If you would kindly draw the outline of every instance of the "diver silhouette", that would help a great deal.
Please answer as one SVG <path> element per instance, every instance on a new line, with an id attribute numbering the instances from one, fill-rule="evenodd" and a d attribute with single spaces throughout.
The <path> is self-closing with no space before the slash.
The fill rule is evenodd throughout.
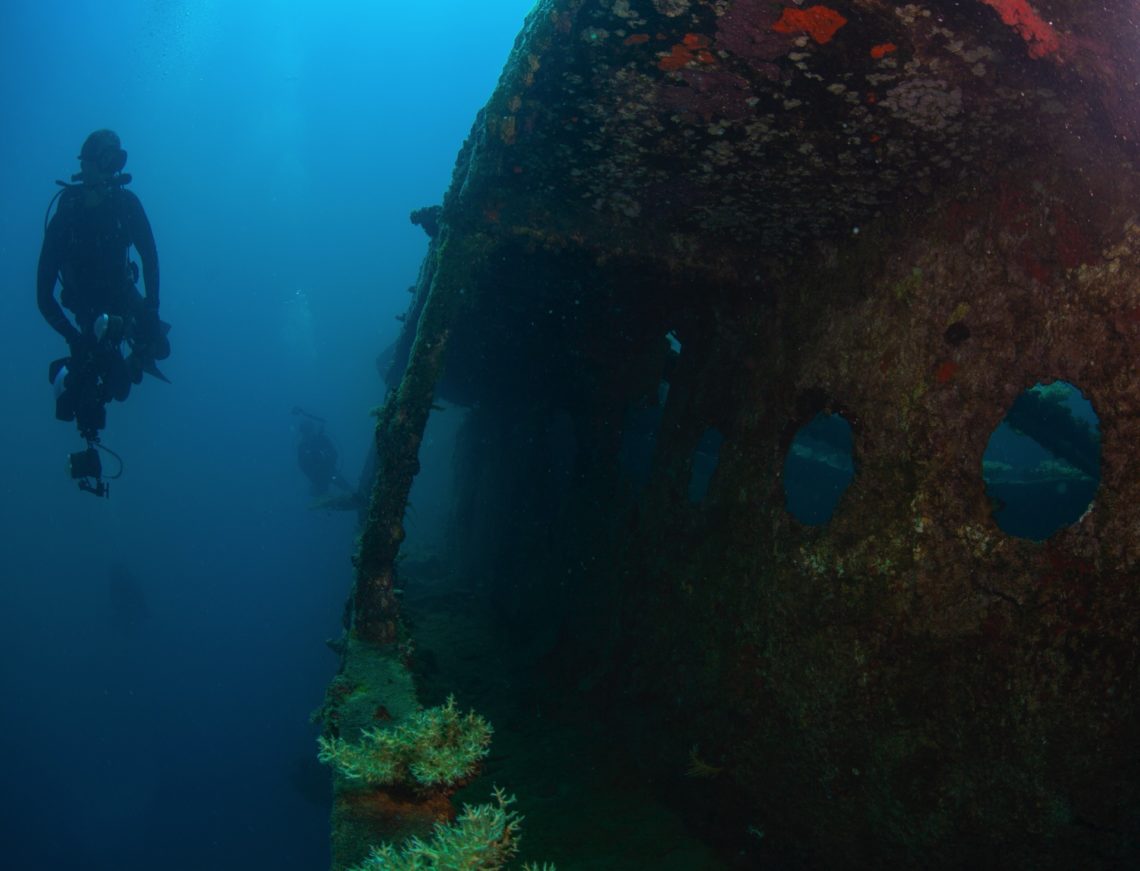
<path id="1" fill-rule="evenodd" d="M 298 407 L 294 407 L 293 414 L 301 417 L 298 429 L 300 436 L 297 448 L 297 459 L 298 465 L 310 483 L 311 496 L 317 497 L 326 495 L 333 485 L 347 491 L 354 490 L 339 472 L 339 454 L 324 429 L 325 421 L 321 418 L 311 414 Z"/>
<path id="2" fill-rule="evenodd" d="M 46 322 L 68 343 L 69 355 L 51 362 L 48 373 L 56 397 L 56 418 L 75 422 L 88 447 L 69 456 L 69 471 L 81 490 L 100 496 L 110 495 L 108 481 L 122 474 L 122 463 L 116 454 L 100 444 L 99 432 L 106 424 L 106 404 L 113 400 L 124 401 L 145 372 L 166 381 L 155 362 L 169 357 L 168 325 L 159 319 L 159 271 L 157 249 L 150 224 L 139 197 L 124 188 L 132 177 L 122 172 L 128 156 L 114 131 L 98 130 L 87 136 L 79 155 L 81 171 L 72 176 L 71 183 L 57 182 L 62 188 L 48 206 L 37 274 L 37 305 Z M 117 458 L 120 467 L 114 475 L 104 476 L 98 448 Z M 141 259 L 145 296 L 137 288 L 139 268 L 129 257 L 132 247 Z M 73 314 L 74 324 L 63 311 L 64 307 Z M 59 300 L 55 296 L 57 281 L 60 287 Z"/>

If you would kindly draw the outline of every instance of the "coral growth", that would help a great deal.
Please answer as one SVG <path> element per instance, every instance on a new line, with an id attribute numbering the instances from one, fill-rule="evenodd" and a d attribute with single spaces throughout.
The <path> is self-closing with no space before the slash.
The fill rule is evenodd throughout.
<path id="1" fill-rule="evenodd" d="M 341 738 L 318 737 L 320 761 L 331 764 L 345 777 L 371 786 L 405 784 L 424 789 L 452 789 L 472 776 L 489 751 L 492 728 L 486 720 L 474 712 L 460 715 L 453 696 L 443 706 L 420 711 L 395 728 L 364 729 L 359 743 L 351 744 Z"/>
<path id="2" fill-rule="evenodd" d="M 523 817 L 507 808 L 516 800 L 499 789 L 494 789 L 495 802 L 476 806 L 466 805 L 454 823 L 438 823 L 428 841 L 413 837 L 399 848 L 389 845 L 373 847 L 368 859 L 349 871 L 459 871 L 464 868 L 491 871 L 504 868 L 507 862 L 517 854 L 519 847 L 519 829 Z M 556 871 L 552 865 L 535 866 L 524 865 L 523 871 Z"/>
<path id="3" fill-rule="evenodd" d="M 982 0 L 996 10 L 1005 24 L 1015 29 L 1026 43 L 1030 57 L 1037 59 L 1059 52 L 1061 44 L 1060 37 L 1050 24 L 1046 21 L 1024 0 Z"/>
<path id="4" fill-rule="evenodd" d="M 830 41 L 841 28 L 847 23 L 847 19 L 834 10 L 820 4 L 806 9 L 798 9 L 791 7 L 784 8 L 780 18 L 771 28 L 778 33 L 791 34 L 802 32 L 808 33 L 817 43 L 824 44 Z"/>
<path id="5" fill-rule="evenodd" d="M 708 50 L 711 41 L 703 34 L 685 34 L 682 42 L 672 46 L 670 54 L 662 56 L 658 62 L 658 67 L 665 71 L 677 71 L 692 62 L 699 62 L 703 64 L 714 64 L 716 60 L 715 56 Z"/>

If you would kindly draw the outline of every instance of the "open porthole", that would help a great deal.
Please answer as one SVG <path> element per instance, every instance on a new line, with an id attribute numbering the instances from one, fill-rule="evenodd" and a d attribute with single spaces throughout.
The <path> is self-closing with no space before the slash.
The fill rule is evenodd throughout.
<path id="1" fill-rule="evenodd" d="M 811 525 L 822 525 L 830 520 L 841 498 L 854 477 L 853 438 L 850 424 L 839 414 L 820 412 L 797 431 L 787 452 L 783 468 L 783 483 L 787 510 L 800 522 Z"/>
<path id="2" fill-rule="evenodd" d="M 1089 510 L 1099 483 L 1101 454 L 1099 420 L 1089 401 L 1071 383 L 1058 381 L 1047 384 L 1040 383 L 1020 394 L 990 438 L 982 459 L 982 472 L 995 521 L 1007 534 L 1042 541 L 1062 528 L 1076 522 Z"/>

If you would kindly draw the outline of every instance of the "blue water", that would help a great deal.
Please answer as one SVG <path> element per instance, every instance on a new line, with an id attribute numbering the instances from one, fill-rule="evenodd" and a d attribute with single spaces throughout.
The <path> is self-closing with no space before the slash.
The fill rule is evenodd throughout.
<path id="1" fill-rule="evenodd" d="M 355 516 L 310 511 L 307 484 L 295 466 L 295 404 L 326 418 L 349 478 L 357 476 L 372 432 L 368 411 L 383 398 L 373 359 L 394 336 L 427 241 L 407 213 L 441 200 L 462 138 L 492 89 L 531 0 L 380 2 L 13 0 L 0 7 L 0 173 L 0 326 L 2 584 L 0 588 L 0 725 L 5 761 L 0 787 L 0 866 L 11 868 L 315 869 L 327 865 L 327 810 L 311 768 L 315 737 L 308 719 L 337 663 L 322 641 L 337 633 L 350 582 Z M 55 421 L 46 365 L 66 349 L 35 309 L 34 277 L 45 209 L 59 179 L 78 171 L 76 156 L 86 134 L 102 126 L 117 130 L 129 155 L 127 170 L 154 226 L 162 265 L 162 314 L 173 326 L 168 385 L 147 378 L 124 404 L 111 404 L 102 440 L 125 458 L 126 470 L 106 501 L 79 492 L 64 472 L 64 456 L 83 446 L 73 425 Z"/>

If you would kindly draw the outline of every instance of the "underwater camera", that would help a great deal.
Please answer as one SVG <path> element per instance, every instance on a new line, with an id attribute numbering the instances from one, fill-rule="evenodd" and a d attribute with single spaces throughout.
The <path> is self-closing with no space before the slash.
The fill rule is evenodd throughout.
<path id="1" fill-rule="evenodd" d="M 92 493 L 97 496 L 101 497 L 109 495 L 109 485 L 101 480 L 102 474 L 102 463 L 98 452 L 94 446 L 90 446 L 86 449 L 68 454 L 68 471 L 71 478 L 79 481 L 78 485 L 81 490 Z"/>
<path id="2" fill-rule="evenodd" d="M 113 316 L 105 313 L 96 319 L 93 328 L 97 343 L 105 341 L 109 345 L 116 345 L 124 339 L 125 327 L 124 319 L 120 316 Z"/>
<path id="3" fill-rule="evenodd" d="M 76 479 L 91 477 L 98 478 L 102 476 L 102 466 L 100 457 L 97 450 L 90 445 L 86 450 L 74 452 L 68 455 L 68 470 L 71 478 Z"/>

